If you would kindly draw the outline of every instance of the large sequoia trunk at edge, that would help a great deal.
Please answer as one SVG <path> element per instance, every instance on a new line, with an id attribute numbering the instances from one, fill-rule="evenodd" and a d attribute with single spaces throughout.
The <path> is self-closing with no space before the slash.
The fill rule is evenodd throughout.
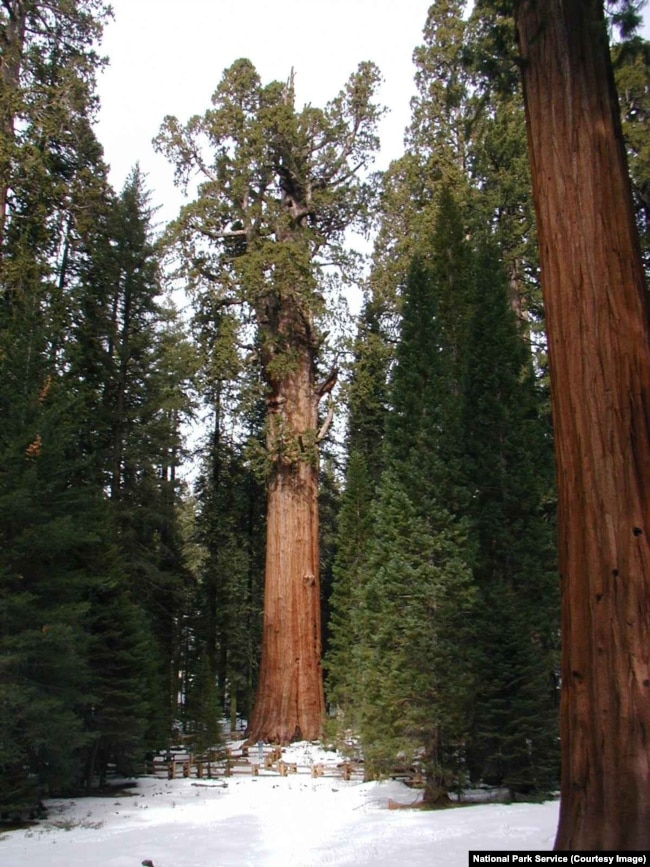
<path id="1" fill-rule="evenodd" d="M 559 545 L 562 582 L 562 693 L 561 706 L 562 776 L 560 821 L 555 847 L 560 850 L 650 849 L 650 346 L 644 282 L 601 2 L 594 0 L 528 0 L 517 5 L 516 18 L 520 46 L 549 347 L 559 496 Z"/>
<path id="2" fill-rule="evenodd" d="M 310 348 L 296 343 L 290 368 L 280 376 L 270 378 L 272 393 L 268 403 L 267 448 L 273 466 L 268 488 L 266 560 L 262 657 L 256 700 L 249 726 L 248 739 L 285 744 L 294 740 L 319 738 L 322 733 L 324 702 L 321 662 L 321 629 L 318 530 L 318 461 L 316 437 L 319 396 L 314 384 L 313 365 Z"/>

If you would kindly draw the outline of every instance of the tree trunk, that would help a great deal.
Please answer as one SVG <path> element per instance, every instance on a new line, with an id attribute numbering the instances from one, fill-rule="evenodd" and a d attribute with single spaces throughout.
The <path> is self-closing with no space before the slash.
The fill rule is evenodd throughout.
<path id="1" fill-rule="evenodd" d="M 556 850 L 650 850 L 650 377 L 650 344 L 643 274 L 601 0 L 524 0 L 516 5 L 516 20 L 521 51 L 529 146 L 538 229 L 549 349 L 559 502 L 559 549 L 562 584 L 562 798 Z"/>
<path id="2" fill-rule="evenodd" d="M 272 392 L 268 406 L 267 448 L 272 468 L 268 489 L 266 559 L 262 657 L 256 700 L 249 727 L 249 740 L 284 743 L 300 739 L 317 739 L 322 735 L 324 700 L 322 680 L 318 529 L 318 455 L 316 442 L 318 397 L 314 384 L 312 354 L 309 347 L 296 341 L 290 359 L 283 359 L 287 369 L 277 377 L 269 376 Z"/>
<path id="3" fill-rule="evenodd" d="M 27 13 L 21 0 L 12 0 L 7 7 L 5 24 L 0 28 L 0 135 L 2 139 L 0 150 L 0 250 L 3 245 L 7 215 L 7 200 L 9 189 L 9 177 L 11 165 L 11 151 L 14 141 L 14 131 L 25 39 Z"/>

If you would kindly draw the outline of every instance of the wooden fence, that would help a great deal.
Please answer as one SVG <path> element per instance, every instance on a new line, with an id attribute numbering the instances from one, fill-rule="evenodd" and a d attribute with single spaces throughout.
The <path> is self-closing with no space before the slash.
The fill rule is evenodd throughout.
<path id="1" fill-rule="evenodd" d="M 178 749 L 172 749 L 166 753 L 154 756 L 146 762 L 145 769 L 146 774 L 170 779 L 191 777 L 199 779 L 232 776 L 236 774 L 287 776 L 295 774 L 310 775 L 314 778 L 328 776 L 341 778 L 344 780 L 363 779 L 364 775 L 363 763 L 357 761 L 327 762 L 303 764 L 297 762 L 285 761 L 281 747 L 265 745 L 262 749 L 242 747 L 238 749 L 213 750 L 203 754 L 196 754 Z"/>

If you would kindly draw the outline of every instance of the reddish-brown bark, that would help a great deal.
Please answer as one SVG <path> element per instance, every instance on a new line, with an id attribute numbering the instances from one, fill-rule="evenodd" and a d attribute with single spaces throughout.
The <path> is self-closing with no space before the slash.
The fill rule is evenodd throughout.
<path id="1" fill-rule="evenodd" d="M 317 431 L 319 395 L 314 383 L 312 349 L 293 331 L 295 350 L 289 367 L 280 376 L 269 376 L 273 390 L 268 405 L 267 452 L 273 464 L 268 489 L 266 559 L 262 656 L 257 694 L 248 732 L 250 740 L 285 743 L 298 739 L 316 739 L 321 736 L 324 713 L 324 700 L 322 679 L 318 528 L 318 476 Z"/>
<path id="2" fill-rule="evenodd" d="M 559 547 L 562 582 L 562 800 L 556 846 L 557 850 L 650 849 L 650 342 L 644 283 L 601 0 L 523 0 L 516 9 L 537 220 L 550 357 L 559 501 Z"/>

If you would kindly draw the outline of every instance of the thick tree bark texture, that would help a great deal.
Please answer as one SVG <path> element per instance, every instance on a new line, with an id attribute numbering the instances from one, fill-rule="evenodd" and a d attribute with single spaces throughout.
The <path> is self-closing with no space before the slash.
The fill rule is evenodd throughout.
<path id="1" fill-rule="evenodd" d="M 318 466 L 316 442 L 318 395 L 314 386 L 311 355 L 308 349 L 303 349 L 301 356 L 291 369 L 273 382 L 273 392 L 269 401 L 267 449 L 274 464 L 268 490 L 266 560 L 262 659 L 256 700 L 249 726 L 249 739 L 285 744 L 298 739 L 316 739 L 321 736 L 324 713 L 324 701 L 321 664 L 321 639 L 318 528 Z"/>
<path id="2" fill-rule="evenodd" d="M 650 849 L 650 345 L 644 283 L 601 0 L 525 0 L 516 5 L 516 20 L 521 53 L 530 155 L 537 217 L 550 359 L 559 497 L 559 540 L 562 583 L 562 798 L 556 850 Z"/>

